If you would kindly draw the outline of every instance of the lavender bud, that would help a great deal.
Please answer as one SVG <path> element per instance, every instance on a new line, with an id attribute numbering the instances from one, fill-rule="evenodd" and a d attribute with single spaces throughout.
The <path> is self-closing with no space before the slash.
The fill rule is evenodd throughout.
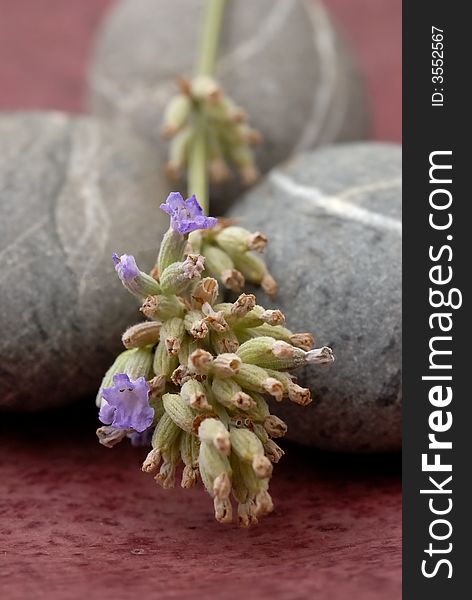
<path id="1" fill-rule="evenodd" d="M 130 327 L 124 333 L 122 337 L 123 345 L 128 349 L 146 346 L 158 342 L 161 329 L 161 324 L 158 322 L 143 322 Z"/>
<path id="2" fill-rule="evenodd" d="M 208 352 L 202 349 L 198 349 L 190 354 L 188 361 L 188 367 L 191 372 L 199 374 L 206 374 L 210 370 L 213 360 L 213 356 Z"/>
<path id="3" fill-rule="evenodd" d="M 265 247 L 267 240 L 261 233 L 253 234 L 242 227 L 234 226 L 229 226 L 216 234 L 215 239 L 218 245 L 231 256 L 235 254 L 247 252 L 249 250 L 254 249 L 254 246 L 261 248 Z"/>
<path id="4" fill-rule="evenodd" d="M 196 339 L 203 339 L 207 336 L 209 331 L 207 323 L 205 318 L 201 312 L 197 310 L 187 312 L 184 320 L 185 328 L 192 337 Z"/>
<path id="5" fill-rule="evenodd" d="M 175 295 L 156 295 L 154 296 L 148 296 L 144 301 L 140 309 L 140 310 L 147 318 L 159 321 L 164 321 L 174 317 L 182 317 L 184 313 L 184 306 Z"/>
<path id="6" fill-rule="evenodd" d="M 328 364 L 334 361 L 334 356 L 330 347 L 323 347 L 322 348 L 314 349 L 307 352 L 305 356 L 305 362 L 308 364 Z"/>
<path id="7" fill-rule="evenodd" d="M 207 444 L 211 444 L 224 456 L 228 456 L 231 448 L 230 441 L 230 434 L 221 421 L 213 418 L 206 418 L 200 425 L 198 431 L 198 435 L 201 441 Z"/>
<path id="8" fill-rule="evenodd" d="M 272 474 L 273 469 L 272 465 L 270 461 L 267 457 L 262 454 L 258 455 L 255 455 L 252 460 L 252 467 L 256 475 L 259 479 L 263 479 L 270 478 Z"/>
<path id="9" fill-rule="evenodd" d="M 225 320 L 223 311 L 216 312 L 209 303 L 204 303 L 202 306 L 202 312 L 205 316 L 205 320 L 209 327 L 215 331 L 220 333 L 228 330 L 229 328 L 227 323 Z"/>
<path id="10" fill-rule="evenodd" d="M 239 373 L 241 365 L 241 359 L 235 354 L 226 353 L 218 355 L 214 358 L 212 365 L 212 373 L 217 377 L 224 378 L 233 376 Z"/>
<path id="11" fill-rule="evenodd" d="M 231 447 L 233 451 L 242 461 L 252 462 L 255 456 L 264 455 L 264 450 L 262 444 L 255 434 L 248 429 L 231 427 L 230 434 Z"/>
<path id="12" fill-rule="evenodd" d="M 219 291 L 218 284 L 217 280 L 211 277 L 205 277 L 199 281 L 193 290 L 191 294 L 192 299 L 197 308 L 201 308 L 203 304 L 208 303 L 212 306 L 216 300 L 218 296 Z"/>
<path id="13" fill-rule="evenodd" d="M 238 503 L 238 526 L 242 528 L 247 528 L 257 524 L 258 520 L 256 514 L 256 506 L 255 501 L 251 499 L 244 503 Z"/>
<path id="14" fill-rule="evenodd" d="M 162 133 L 163 137 L 168 138 L 173 137 L 185 124 L 189 118 L 192 105 L 191 96 L 181 93 L 173 96 L 166 106 L 164 113 L 163 126 Z"/>
<path id="15" fill-rule="evenodd" d="M 172 394 L 168 393 L 163 396 L 163 403 L 166 412 L 176 424 L 184 431 L 191 434 L 193 431 L 193 424 L 196 414 L 185 400 L 178 394 Z"/>
<path id="16" fill-rule="evenodd" d="M 184 293 L 192 281 L 199 278 L 204 268 L 205 257 L 198 255 L 189 254 L 184 262 L 177 262 L 172 264 L 164 270 L 160 277 L 160 284 L 164 294 L 174 294 L 178 295 Z"/>
<path id="17" fill-rule="evenodd" d="M 162 273 L 167 267 L 176 262 L 184 261 L 184 252 L 187 242 L 187 241 L 183 234 L 170 227 L 163 237 L 160 248 L 157 263 L 159 273 Z"/>
<path id="18" fill-rule="evenodd" d="M 161 342 L 156 348 L 154 355 L 153 369 L 155 373 L 165 376 L 167 381 L 171 381 L 171 377 L 178 364 L 178 356 L 169 354 L 165 343 Z"/>
<path id="19" fill-rule="evenodd" d="M 194 409 L 201 410 L 210 410 L 211 408 L 206 395 L 204 386 L 199 382 L 194 379 L 190 379 L 183 384 L 180 392 L 182 399 Z"/>
<path id="20" fill-rule="evenodd" d="M 241 294 L 231 307 L 231 315 L 239 319 L 240 319 L 246 315 L 255 307 L 256 303 L 256 297 L 252 294 Z"/>
<path id="21" fill-rule="evenodd" d="M 136 262 L 133 256 L 124 254 L 120 258 L 116 253 L 112 256 L 116 271 L 124 287 L 131 293 L 141 299 L 151 295 L 160 294 L 160 289 L 159 285 L 155 279 L 138 269 Z"/>
<path id="22" fill-rule="evenodd" d="M 285 453 L 273 440 L 269 439 L 264 445 L 265 454 L 270 461 L 274 463 L 278 463 L 279 461 Z"/>
<path id="23" fill-rule="evenodd" d="M 236 353 L 239 347 L 239 343 L 238 339 L 236 335 L 233 331 L 229 330 L 221 332 L 212 331 L 210 335 L 211 344 L 213 348 L 217 354 L 228 353 Z"/>

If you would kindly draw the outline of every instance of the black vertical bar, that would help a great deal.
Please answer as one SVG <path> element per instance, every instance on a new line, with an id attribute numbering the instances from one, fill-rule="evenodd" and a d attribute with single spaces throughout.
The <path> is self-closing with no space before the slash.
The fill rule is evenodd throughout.
<path id="1" fill-rule="evenodd" d="M 470 63 L 471 22 L 467 19 L 468 3 L 431 0 L 424 2 L 410 0 L 403 3 L 403 121 L 404 235 L 403 260 L 404 386 L 404 510 L 403 525 L 404 597 L 408 600 L 445 598 L 449 600 L 472 596 L 469 582 L 472 575 L 472 491 L 472 395 L 471 390 L 472 358 L 468 343 L 472 333 L 470 314 L 470 286 L 472 253 L 471 110 L 472 69 Z M 442 465 L 451 465 L 451 471 L 427 471 L 422 469 L 422 454 L 429 465 L 438 459 Z M 432 342 L 434 349 L 452 350 L 452 354 L 432 355 L 433 363 L 442 368 L 430 369 L 430 340 L 435 337 L 443 337 Z M 452 443 L 452 448 L 431 449 L 428 434 L 435 434 L 435 440 Z M 462 306 L 455 308 L 445 306 L 433 307 L 431 301 L 441 305 L 441 297 L 436 289 L 457 306 L 462 296 Z M 430 183 L 431 161 L 453 168 L 433 170 Z M 448 314 L 441 319 L 442 328 L 452 325 L 450 331 L 442 331 L 435 313 Z M 449 222 L 449 214 L 453 220 L 449 228 L 437 229 L 431 224 L 442 226 Z M 452 400 L 447 404 L 447 387 L 451 388 Z M 447 205 L 451 199 L 451 207 L 440 209 L 430 205 Z M 421 379 L 425 377 L 451 377 L 451 379 Z M 433 514 L 432 510 L 445 511 L 444 515 Z M 437 385 L 436 395 L 430 390 Z M 421 494 L 420 490 L 436 491 Z"/>

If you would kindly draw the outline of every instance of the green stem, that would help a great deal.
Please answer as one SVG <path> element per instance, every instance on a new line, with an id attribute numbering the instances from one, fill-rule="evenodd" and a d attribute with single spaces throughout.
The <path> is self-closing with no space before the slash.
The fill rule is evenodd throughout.
<path id="1" fill-rule="evenodd" d="M 212 76 L 215 71 L 217 53 L 222 21 L 225 5 L 225 0 L 206 0 L 205 12 L 199 47 L 199 50 L 195 75 L 207 75 Z"/>
<path id="2" fill-rule="evenodd" d="M 206 215 L 209 211 L 209 183 L 208 179 L 206 121 L 205 115 L 201 112 L 201 107 L 197 105 L 195 112 L 194 135 L 189 151 L 187 177 L 189 195 L 195 194 Z M 203 75 L 212 76 L 215 71 L 218 46 L 224 9 L 226 0 L 206 0 L 205 12 L 195 72 L 196 76 Z"/>
<path id="3" fill-rule="evenodd" d="M 188 196 L 194 194 L 203 210 L 204 214 L 208 215 L 209 207 L 209 187 L 207 161 L 206 134 L 206 127 L 205 116 L 201 114 L 199 109 L 196 109 L 196 116 L 195 116 L 193 137 L 190 146 L 189 151 L 187 173 Z"/>

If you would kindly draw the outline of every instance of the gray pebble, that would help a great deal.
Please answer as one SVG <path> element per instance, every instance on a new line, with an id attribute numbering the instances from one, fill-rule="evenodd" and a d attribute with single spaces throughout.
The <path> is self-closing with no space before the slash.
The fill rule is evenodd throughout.
<path id="1" fill-rule="evenodd" d="M 169 190 L 161 175 L 162 165 L 156 164 L 154 155 L 143 141 L 86 117 L 72 117 L 56 112 L 3 114 L 0 118 L 0 253 L 2 260 L 0 279 L 0 408 L 32 410 L 65 404 L 96 390 L 105 370 L 121 347 L 120 336 L 126 326 L 140 319 L 136 302 L 123 287 L 115 274 L 111 257 L 112 252 L 134 254 L 140 267 L 146 270 L 152 267 L 162 234 L 168 225 L 168 218 L 157 208 Z"/>
<path id="2" fill-rule="evenodd" d="M 232 210 L 231 215 L 241 217 L 250 230 L 260 230 L 269 237 L 267 261 L 281 288 L 273 304 L 285 313 L 288 327 L 294 331 L 313 331 L 317 346 L 330 345 L 336 357 L 335 363 L 328 367 L 307 367 L 298 372 L 300 383 L 312 389 L 315 401 L 306 409 L 283 402 L 273 410 L 288 421 L 290 439 L 325 449 L 356 452 L 398 450 L 401 446 L 401 152 L 400 146 L 378 143 L 359 143 L 334 146 L 301 155 L 273 171 Z M 261 304 L 272 304 L 258 292 Z"/>

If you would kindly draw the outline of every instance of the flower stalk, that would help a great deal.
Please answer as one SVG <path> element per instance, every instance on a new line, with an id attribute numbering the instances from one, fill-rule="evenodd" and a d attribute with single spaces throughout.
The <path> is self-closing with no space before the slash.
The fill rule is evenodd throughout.
<path id="1" fill-rule="evenodd" d="M 103 425 L 96 431 L 100 443 L 110 449 L 128 437 L 133 445 L 152 445 L 143 465 L 143 471 L 155 473 L 155 481 L 165 489 L 175 485 L 176 469 L 181 461 L 184 465 L 181 487 L 190 488 L 200 479 L 213 501 L 216 519 L 222 523 L 231 522 L 233 515 L 231 491 L 239 503 L 237 513 L 239 526 L 247 527 L 272 510 L 273 504 L 268 489 L 274 465 L 283 455 L 283 450 L 272 440 L 283 437 L 287 430 L 286 424 L 270 412 L 269 397 L 278 402 L 286 400 L 305 406 L 311 402 L 310 391 L 297 385 L 286 371 L 291 368 L 325 364 L 334 360 L 329 348 L 313 349 L 306 347 L 313 338 L 308 334 L 295 334 L 281 325 L 286 320 L 280 311 L 268 310 L 257 304 L 254 295 L 242 293 L 235 302 L 219 302 L 219 284 L 209 271 L 204 257 L 190 252 L 189 237 L 196 232 L 206 240 L 225 230 L 225 223 L 204 215 L 195 197 L 185 200 L 175 191 L 161 207 L 170 217 L 171 227 L 163 239 L 153 276 L 142 273 L 132 256 L 113 257 L 117 274 L 128 291 L 142 300 L 141 312 L 148 320 L 129 327 L 121 337 L 125 349 L 105 375 L 98 394 L 99 418 Z M 226 240 L 247 240 L 248 232 L 238 230 L 223 236 Z M 151 295 L 142 297 L 147 289 Z"/>

